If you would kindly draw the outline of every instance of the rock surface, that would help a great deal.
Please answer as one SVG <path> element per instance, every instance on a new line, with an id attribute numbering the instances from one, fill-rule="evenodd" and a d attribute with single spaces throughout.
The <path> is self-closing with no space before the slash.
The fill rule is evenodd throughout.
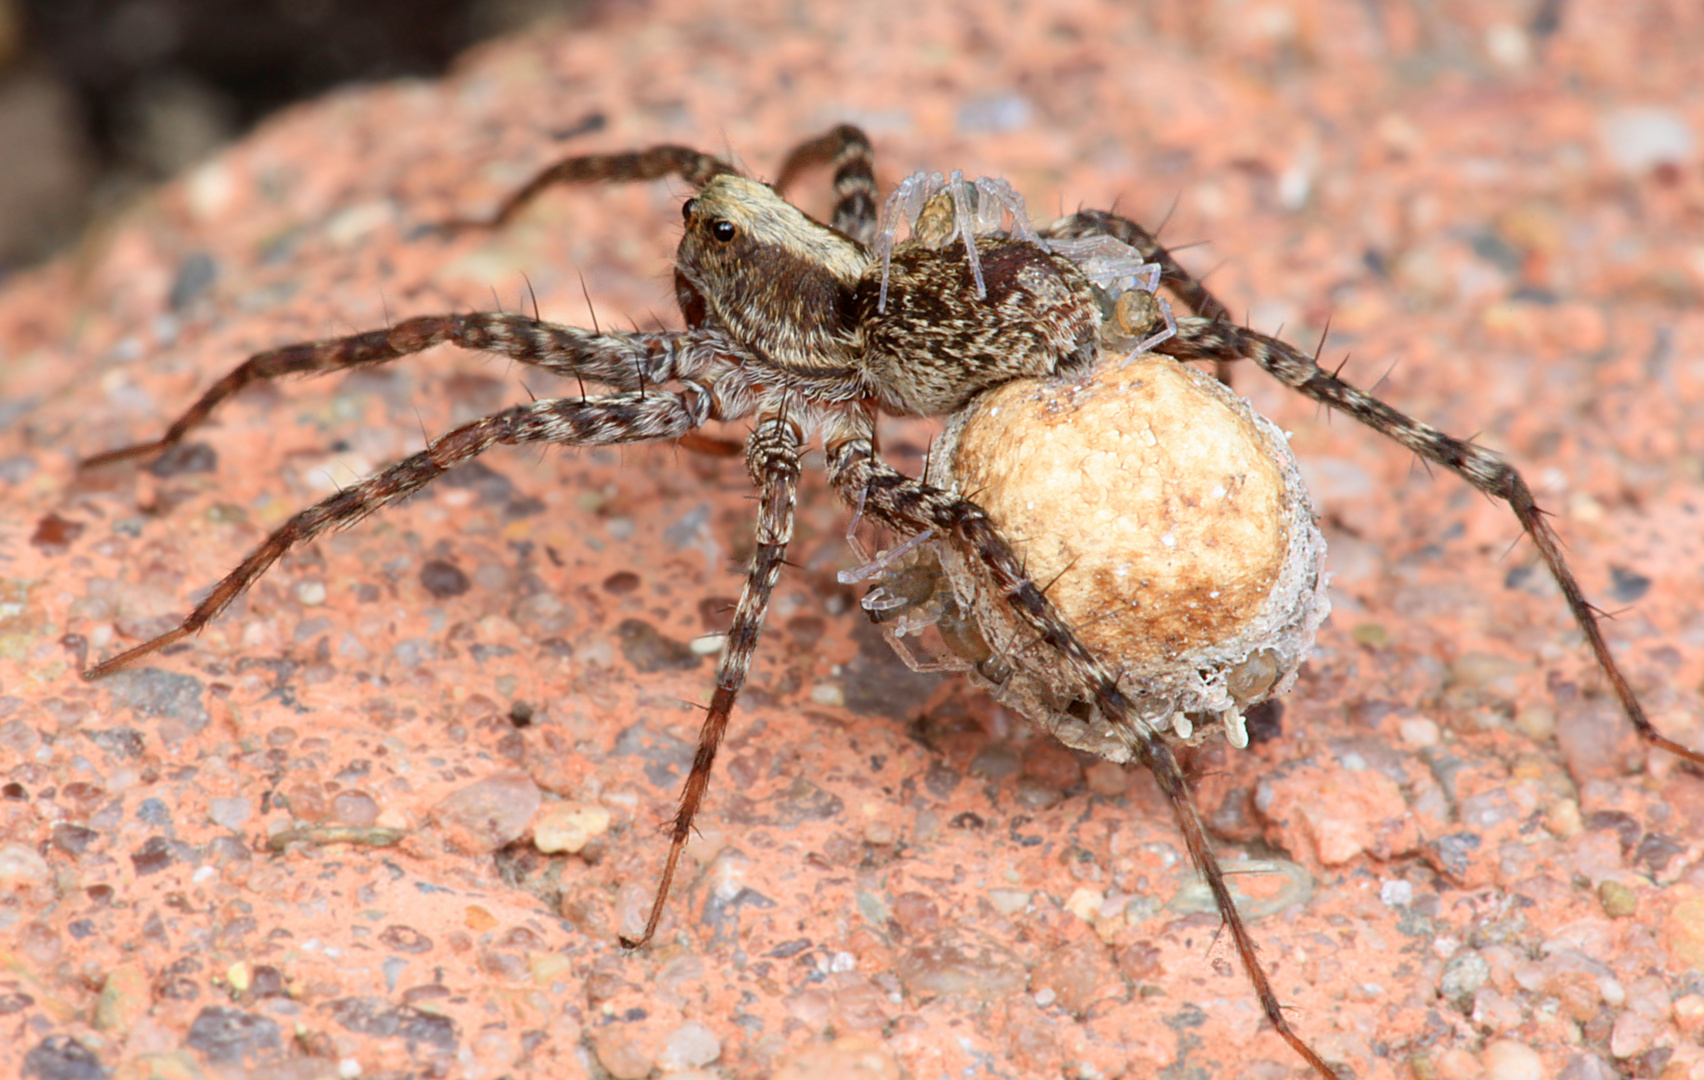
<path id="1" fill-rule="evenodd" d="M 1704 745 L 1704 427 L 1701 105 L 1689 95 L 1704 35 L 1691 2 L 1549 4 L 1555 24 L 1471 2 L 1135 6 L 1103 0 L 1017 5 L 985 19 L 941 5 L 719 5 L 590 6 L 583 26 L 480 49 L 449 80 L 354 89 L 282 116 L 89 236 L 78 252 L 0 288 L 0 1023 L 0 1073 L 53 1079 L 144 1074 L 582 1076 L 662 1065 L 728 1077 L 965 1075 L 994 1060 L 1028 1076 L 1298 1076 L 1298 1061 L 1264 1023 L 1212 914 L 1170 905 L 1192 885 L 1176 828 L 1149 778 L 1072 769 L 962 681 L 911 676 L 873 636 L 834 573 L 850 564 L 843 509 L 808 477 L 794 550 L 654 948 L 630 954 L 614 936 L 648 907 L 715 666 L 693 643 L 724 628 L 754 518 L 744 464 L 665 445 L 602 451 L 495 451 L 405 503 L 287 557 L 225 617 L 124 680 L 85 685 L 75 671 L 165 627 L 272 527 L 452 425 L 537 395 L 579 395 L 576 384 L 450 349 L 370 370 L 247 390 L 168 462 L 78 472 L 79 457 L 152 434 L 253 350 L 497 303 L 575 325 L 599 326 L 675 324 L 667 270 L 684 184 L 554 192 L 500 234 L 442 239 L 421 226 L 484 210 L 559 155 L 678 141 L 730 152 L 770 177 L 794 142 L 848 118 L 870 127 L 885 186 L 920 168 L 1006 176 L 1035 211 L 1114 205 L 1165 230 L 1238 316 L 1310 348 L 1329 319 L 1325 359 L 1405 410 L 1510 453 L 1536 489 L 1654 720 L 1682 742 Z M 1236 385 L 1336 479 L 1320 508 L 1345 572 L 1318 653 L 1285 703 L 1278 737 L 1197 757 L 1198 799 L 1228 856 L 1280 854 L 1316 875 L 1312 897 L 1254 924 L 1262 955 L 1304 1038 L 1359 1076 L 1700 1076 L 1704 781 L 1599 720 L 1603 684 L 1510 514 L 1384 440 L 1246 371 Z M 611 823 L 575 854 L 544 854 L 528 841 L 458 847 L 432 807 L 484 778 L 516 771 L 564 802 L 608 809 Z M 883 437 L 895 465 L 915 471 L 929 429 L 895 424 Z M 820 172 L 795 194 L 817 215 L 830 206 Z M 1663 101 L 1658 128 L 1616 127 Z"/>

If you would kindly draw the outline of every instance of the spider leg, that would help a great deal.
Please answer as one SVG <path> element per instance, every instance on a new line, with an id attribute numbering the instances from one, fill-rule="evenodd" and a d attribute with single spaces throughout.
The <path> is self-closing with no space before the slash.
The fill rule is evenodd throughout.
<path id="1" fill-rule="evenodd" d="M 644 929 L 638 938 L 621 937 L 622 946 L 637 949 L 651 941 L 659 925 L 677 865 L 708 786 L 719 745 L 725 733 L 732 708 L 746 678 L 772 594 L 792 536 L 800 458 L 800 432 L 785 415 L 769 415 L 758 423 L 747 442 L 747 463 L 754 482 L 761 488 L 756 547 L 728 635 L 712 698 L 700 732 L 697 749 L 670 832 L 670 849 Z"/>
<path id="2" fill-rule="evenodd" d="M 685 146 L 664 144 L 637 151 L 612 154 L 572 156 L 559 161 L 540 172 L 519 189 L 507 196 L 489 218 L 452 219 L 437 226 L 444 231 L 496 228 L 506 225 L 528 204 L 546 189 L 561 184 L 650 181 L 677 175 L 695 188 L 701 188 L 717 175 L 739 173 L 732 164 L 718 157 Z"/>
<path id="3" fill-rule="evenodd" d="M 1208 885 L 1267 1019 L 1294 1051 L 1323 1076 L 1335 1079 L 1338 1075 L 1292 1028 L 1259 959 L 1255 944 L 1242 919 L 1173 752 L 1156 731 L 1137 718 L 1114 673 L 1088 650 L 1041 590 L 1027 576 L 1015 553 L 983 510 L 973 502 L 904 475 L 877 458 L 867 434 L 848 424 L 824 438 L 831 483 L 848 505 L 862 503 L 864 511 L 904 534 L 936 528 L 967 554 L 984 563 L 1013 611 L 1045 641 L 1069 662 L 1106 715 L 1121 726 L 1135 756 L 1149 769 L 1170 804 L 1196 870 Z"/>
<path id="4" fill-rule="evenodd" d="M 1173 255 L 1150 233 L 1135 221 L 1108 211 L 1084 210 L 1060 219 L 1041 230 L 1042 236 L 1053 239 L 1072 239 L 1097 235 L 1108 235 L 1138 250 L 1147 261 L 1161 265 L 1161 283 L 1196 315 L 1204 318 L 1231 323 L 1235 322 L 1228 308 L 1200 281 L 1178 263 Z M 1228 387 L 1232 382 L 1232 359 L 1215 359 L 1215 377 Z"/>
<path id="5" fill-rule="evenodd" d="M 801 143 L 789 153 L 773 186 L 777 192 L 784 192 L 807 167 L 829 163 L 834 169 L 833 184 L 837 202 L 830 223 L 835 229 L 867 246 L 873 240 L 877 222 L 877 187 L 874 175 L 874 152 L 867 136 L 861 129 L 851 125 L 841 125 L 818 137 Z"/>
<path id="6" fill-rule="evenodd" d="M 716 332 L 599 333 L 553 324 L 518 314 L 480 313 L 409 318 L 390 328 L 325 341 L 295 344 L 253 355 L 214 384 L 156 440 L 96 454 L 82 463 L 85 468 L 152 454 L 178 444 L 190 430 L 202 423 L 219 404 L 256 381 L 384 363 L 448 342 L 467 349 L 494 353 L 562 375 L 588 379 L 622 390 L 642 390 L 674 379 L 697 376 L 717 354 L 739 356 L 743 351 Z"/>
<path id="7" fill-rule="evenodd" d="M 541 443 L 588 446 L 680 437 L 702 424 L 715 410 L 708 392 L 692 387 L 678 392 L 625 392 L 587 399 L 547 399 L 513 407 L 462 426 L 432 440 L 425 449 L 300 512 L 273 532 L 215 587 L 176 628 L 84 671 L 85 679 L 102 677 L 201 630 L 288 550 L 330 530 L 348 527 L 378 510 L 412 494 L 457 465 L 498 444 Z"/>
<path id="8" fill-rule="evenodd" d="M 1600 629 L 1598 616 L 1565 561 L 1560 542 L 1521 475 L 1501 457 L 1410 417 L 1320 368 L 1313 358 L 1276 339 L 1223 322 L 1192 318 L 1179 320 L 1176 336 L 1158 345 L 1155 350 L 1182 360 L 1227 361 L 1246 357 L 1283 382 L 1324 405 L 1335 408 L 1412 450 L 1424 460 L 1449 468 L 1484 493 L 1508 505 L 1542 557 L 1629 720 L 1644 741 L 1694 763 L 1704 765 L 1704 753 L 1688 748 L 1660 734 L 1650 721 L 1631 686 L 1617 664 Z"/>

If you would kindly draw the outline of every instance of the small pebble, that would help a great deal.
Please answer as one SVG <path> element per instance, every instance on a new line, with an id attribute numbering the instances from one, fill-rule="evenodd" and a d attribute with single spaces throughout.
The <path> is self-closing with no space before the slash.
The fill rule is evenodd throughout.
<path id="1" fill-rule="evenodd" d="M 1412 884 L 1404 880 L 1397 879 L 1384 882 L 1381 886 L 1380 893 L 1380 900 L 1391 907 L 1405 907 L 1413 902 L 1413 889 Z"/>
<path id="2" fill-rule="evenodd" d="M 1510 1040 L 1499 1040 L 1491 1043 L 1485 1048 L 1483 1059 L 1486 1080 L 1543 1080 L 1545 1073 L 1540 1055 L 1529 1046 Z"/>
<path id="3" fill-rule="evenodd" d="M 146 970 L 136 965 L 123 965 L 107 973 L 95 1006 L 93 1022 L 95 1028 L 122 1039 L 132 1025 L 152 1008 L 152 982 Z"/>
<path id="4" fill-rule="evenodd" d="M 595 838 L 608 831 L 612 820 L 609 810 L 601 806 L 562 802 L 544 806 L 534 825 L 534 845 L 540 851 L 548 854 L 559 853 L 577 853 Z"/>
<path id="5" fill-rule="evenodd" d="M 1471 1008 L 1473 997 L 1485 983 L 1490 973 L 1489 964 L 1477 951 L 1463 950 L 1455 955 L 1446 964 L 1439 983 L 1439 995 L 1464 1009 Z"/>
<path id="6" fill-rule="evenodd" d="M 1399 728 L 1401 738 L 1406 745 L 1413 748 L 1423 748 L 1437 745 L 1440 739 L 1440 730 L 1436 722 L 1425 718 L 1410 718 L 1401 721 Z"/>
<path id="7" fill-rule="evenodd" d="M 1612 110 L 1601 119 L 1599 131 L 1604 151 L 1615 168 L 1628 175 L 1640 176 L 1656 166 L 1667 163 L 1684 163 L 1692 156 L 1696 146 L 1694 133 L 1682 114 L 1675 109 L 1657 106 L 1638 106 Z"/>
<path id="8" fill-rule="evenodd" d="M 1632 1010 L 1620 1013 L 1615 1021 L 1610 1036 L 1610 1051 L 1613 1056 L 1620 1059 L 1630 1058 L 1642 1053 L 1650 1047 L 1657 1034 L 1658 1026 L 1652 1019 Z"/>
<path id="9" fill-rule="evenodd" d="M 689 648 L 696 654 L 704 656 L 718 655 L 726 645 L 727 635 L 722 633 L 711 633 L 702 635 L 689 641 Z"/>
<path id="10" fill-rule="evenodd" d="M 1552 834 L 1561 839 L 1570 839 L 1580 835 L 1584 830 L 1584 824 L 1578 803 L 1571 798 L 1559 798 L 1551 803 L 1546 809 L 1544 819 L 1545 826 Z"/>
<path id="11" fill-rule="evenodd" d="M 1547 742 L 1554 736 L 1556 729 L 1556 714 L 1550 706 L 1540 703 L 1529 703 L 1521 706 L 1516 713 L 1514 720 L 1516 726 L 1536 742 Z"/>
<path id="12" fill-rule="evenodd" d="M 1672 1014 L 1684 1037 L 1696 1041 L 1704 1036 L 1704 994 L 1688 993 L 1676 998 L 1672 1004 Z"/>
<path id="13" fill-rule="evenodd" d="M 1098 890 L 1082 887 L 1075 890 L 1067 900 L 1065 908 L 1086 921 L 1091 920 L 1097 915 L 1105 900 L 1105 894 Z"/>
<path id="14" fill-rule="evenodd" d="M 654 1066 L 653 1060 L 631 1037 L 628 1031 L 621 1025 L 598 1029 L 592 1036 L 592 1047 L 600 1065 L 616 1080 L 642 1080 L 649 1076 Z"/>
<path id="15" fill-rule="evenodd" d="M 30 1080 L 105 1080 L 109 1074 L 95 1054 L 82 1043 L 69 1035 L 51 1035 L 24 1054 L 22 1075 Z"/>
<path id="16" fill-rule="evenodd" d="M 1032 898 L 1032 891 L 1026 890 L 1003 888 L 995 888 L 988 891 L 989 903 L 1001 914 L 1007 916 L 1018 914 L 1027 908 Z"/>
<path id="17" fill-rule="evenodd" d="M 209 801 L 209 819 L 215 824 L 227 829 L 241 830 L 249 820 L 252 812 L 252 803 L 247 797 L 237 796 L 229 798 L 214 798 Z"/>
<path id="18" fill-rule="evenodd" d="M 1638 902 L 1637 893 L 1632 888 L 1612 880 L 1605 880 L 1600 883 L 1598 890 L 1599 898 L 1605 913 L 1614 918 L 1624 918 L 1633 916 L 1637 912 Z"/>
<path id="19" fill-rule="evenodd" d="M 44 884 L 51 880 L 51 871 L 46 861 L 32 847 L 19 843 L 0 844 L 0 890 L 31 887 Z"/>
<path id="20" fill-rule="evenodd" d="M 670 1032 L 664 1039 L 664 1045 L 656 1063 L 667 1073 L 676 1072 L 686 1068 L 707 1065 L 718 1059 L 721 1053 L 721 1043 L 711 1029 L 701 1023 L 690 1022 Z"/>
<path id="21" fill-rule="evenodd" d="M 275 1021 L 265 1016 L 225 1007 L 208 1006 L 197 1015 L 184 1039 L 184 1045 L 205 1054 L 209 1063 L 218 1066 L 234 1066 L 275 1053 L 281 1049 L 281 1029 Z"/>
<path id="22" fill-rule="evenodd" d="M 331 801 L 331 816 L 337 821 L 348 826 L 363 827 L 374 824 L 379 814 L 378 804 L 372 797 L 364 792 L 356 790 L 340 792 Z"/>
<path id="23" fill-rule="evenodd" d="M 468 854 L 485 854 L 495 851 L 523 835 L 540 805 L 541 793 L 536 784 L 524 773 L 505 772 L 475 782 L 449 795 L 432 809 L 432 819 L 444 830 L 451 845 Z"/>

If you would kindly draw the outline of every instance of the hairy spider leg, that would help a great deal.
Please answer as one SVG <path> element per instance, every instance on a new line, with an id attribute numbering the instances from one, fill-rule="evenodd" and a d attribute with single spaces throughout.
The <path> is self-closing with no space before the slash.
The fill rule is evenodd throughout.
<path id="1" fill-rule="evenodd" d="M 84 468 L 155 454 L 178 444 L 191 430 L 205 422 L 216 407 L 252 383 L 291 375 L 324 372 L 384 363 L 446 343 L 496 354 L 564 376 L 577 376 L 621 390 L 642 390 L 674 380 L 704 375 L 721 358 L 743 358 L 744 351 L 715 330 L 638 333 L 600 333 L 557 325 L 515 313 L 415 316 L 387 329 L 323 341 L 295 344 L 254 354 L 219 380 L 169 426 L 161 438 L 100 453 L 83 461 Z"/>
<path id="2" fill-rule="evenodd" d="M 289 550 L 328 531 L 348 527 L 380 509 L 414 493 L 452 468 L 496 445 L 535 443 L 580 446 L 594 446 L 678 437 L 701 425 L 714 414 L 714 401 L 706 390 L 693 385 L 681 391 L 632 391 L 584 399 L 546 399 L 510 408 L 459 427 L 432 440 L 423 450 L 296 514 L 272 533 L 214 588 L 178 627 L 84 671 L 84 679 L 100 678 L 201 630 Z"/>
<path id="3" fill-rule="evenodd" d="M 809 167 L 826 164 L 833 168 L 833 187 L 837 200 L 830 222 L 832 227 L 867 247 L 872 243 L 877 225 L 877 186 L 874 174 L 874 150 L 866 134 L 852 125 L 841 125 L 822 135 L 801 143 L 789 153 L 773 185 L 776 191 L 783 193 Z"/>
<path id="4" fill-rule="evenodd" d="M 670 848 L 643 931 L 638 938 L 620 937 L 623 947 L 638 948 L 650 943 L 661 921 L 677 865 L 711 779 L 715 758 L 755 653 L 771 597 L 792 538 L 801 456 L 801 433 L 783 410 L 771 405 L 765 409 L 747 442 L 747 469 L 760 491 L 756 544 L 728 634 L 712 697 L 702 724 L 694 758 L 670 832 Z"/>
<path id="5" fill-rule="evenodd" d="M 599 182 L 638 182 L 678 176 L 696 188 L 701 188 L 717 175 L 739 174 L 735 166 L 720 158 L 685 146 L 664 144 L 633 152 L 597 155 L 575 155 L 552 164 L 506 198 L 489 218 L 452 219 L 437 226 L 444 231 L 498 228 L 508 223 L 543 191 L 557 185 Z"/>
<path id="6" fill-rule="evenodd" d="M 1276 339 L 1220 321 L 1188 317 L 1178 321 L 1178 334 L 1156 346 L 1156 351 L 1181 360 L 1252 360 L 1271 375 L 1321 404 L 1335 408 L 1413 451 L 1424 460 L 1450 469 L 1485 494 L 1508 505 L 1542 557 L 1624 711 L 1643 740 L 1685 760 L 1704 766 L 1704 755 L 1658 733 L 1613 656 L 1600 629 L 1598 611 L 1590 604 L 1565 561 L 1559 540 L 1520 474 L 1501 456 L 1410 417 L 1320 368 L 1313 358 Z"/>
<path id="7" fill-rule="evenodd" d="M 849 423 L 823 434 L 831 484 L 842 500 L 906 534 L 934 528 L 988 568 L 1009 607 L 1050 646 L 1069 662 L 1106 715 L 1120 724 L 1137 759 L 1148 768 L 1168 800 L 1195 867 L 1208 885 L 1267 1019 L 1289 1046 L 1322 1076 L 1336 1079 L 1338 1074 L 1292 1028 L 1258 956 L 1257 947 L 1240 914 L 1175 756 L 1157 731 L 1138 720 L 1115 675 L 1081 641 L 1040 588 L 1028 578 L 1018 557 L 985 512 L 975 503 L 898 472 L 876 456 L 870 430 Z"/>

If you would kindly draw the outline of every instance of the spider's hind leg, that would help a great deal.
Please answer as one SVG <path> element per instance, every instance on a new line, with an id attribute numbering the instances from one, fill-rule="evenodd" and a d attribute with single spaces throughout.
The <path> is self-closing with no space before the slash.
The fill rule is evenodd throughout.
<path id="1" fill-rule="evenodd" d="M 1105 715 L 1119 727 L 1135 759 L 1149 769 L 1170 805 L 1196 870 L 1206 882 L 1267 1019 L 1288 1045 L 1321 1076 L 1335 1080 L 1338 1074 L 1290 1025 L 1246 927 L 1173 751 L 1158 733 L 1138 717 L 1132 702 L 1120 688 L 1116 674 L 1086 646 L 1039 587 L 1028 578 L 1018 557 L 984 510 L 971 501 L 902 474 L 876 457 L 867 432 L 846 425 L 823 436 L 832 486 L 843 501 L 908 536 L 933 528 L 985 568 L 1012 611 L 1036 634 L 1040 642 L 1064 658 Z"/>
<path id="2" fill-rule="evenodd" d="M 1274 338 L 1222 322 L 1195 318 L 1179 320 L 1176 335 L 1155 348 L 1180 360 L 1209 360 L 1218 363 L 1250 358 L 1270 374 L 1319 403 L 1335 408 L 1413 451 L 1424 460 L 1450 469 L 1482 492 L 1508 505 L 1541 555 L 1628 719 L 1644 741 L 1694 764 L 1704 765 L 1704 755 L 1662 735 L 1653 725 L 1613 655 L 1599 625 L 1599 613 L 1587 599 L 1566 562 L 1560 542 L 1521 475 L 1499 455 L 1404 414 L 1379 399 L 1344 382 L 1322 368 L 1311 357 Z"/>

